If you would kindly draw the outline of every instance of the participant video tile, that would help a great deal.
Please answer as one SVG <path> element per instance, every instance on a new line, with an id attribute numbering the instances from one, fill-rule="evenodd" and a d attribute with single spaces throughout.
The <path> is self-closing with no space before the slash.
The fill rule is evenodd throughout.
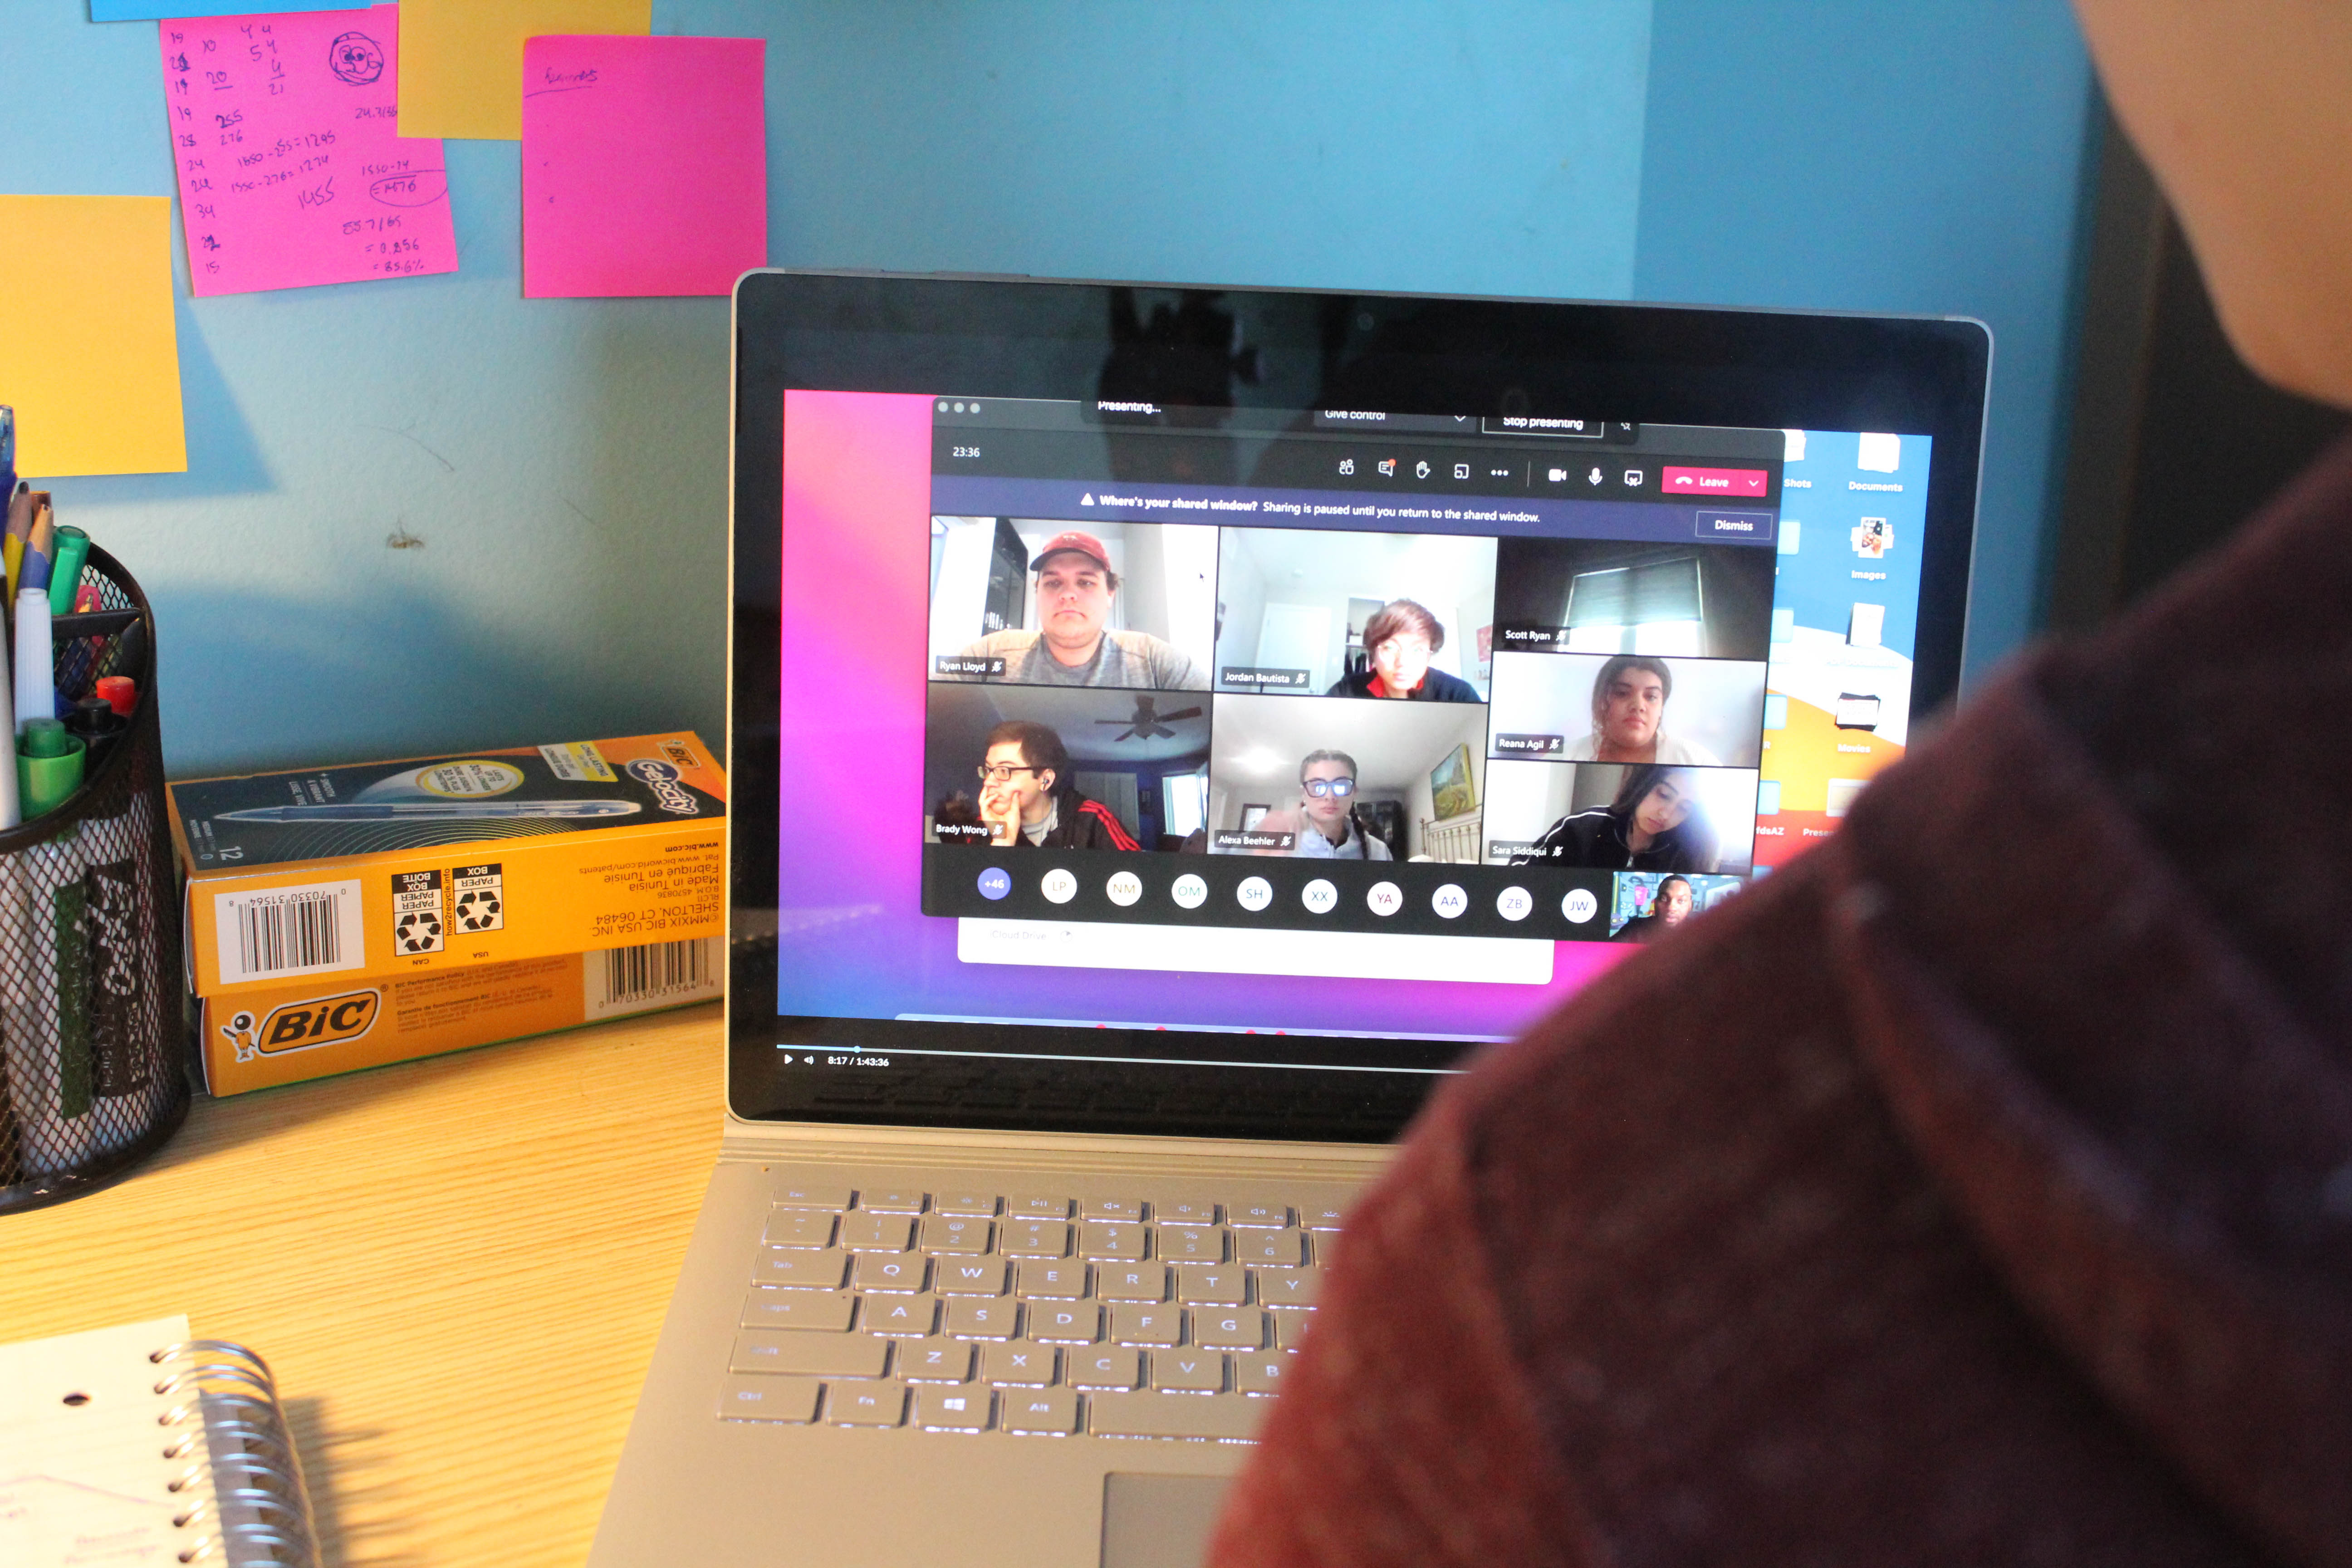
<path id="1" fill-rule="evenodd" d="M 1209 772 L 1209 848 L 1215 853 L 1247 853 L 1328 858 L 1475 863 L 1482 858 L 1481 808 L 1487 764 L 1481 754 L 1487 710 L 1475 704 L 1298 701 L 1287 698 L 1216 696 L 1215 733 Z"/>
<path id="2" fill-rule="evenodd" d="M 1021 847 L 1172 850 L 1204 836 L 1211 715 L 1206 695 L 933 682 L 929 687 L 926 732 L 924 837 L 930 842 Z"/>
<path id="3" fill-rule="evenodd" d="M 1408 698 L 1415 700 L 1465 703 L 1486 701 L 1497 547 L 1492 538 L 1275 529 L 1223 529 L 1219 554 L 1215 690 L 1234 693 Z"/>
<path id="4" fill-rule="evenodd" d="M 1766 667 L 1763 663 L 1622 654 L 1607 656 L 1498 652 L 1496 659 L 1490 754 L 1498 758 L 1576 762 L 1665 763 L 1706 766 L 1756 767 L 1759 762 Z"/>
<path id="5" fill-rule="evenodd" d="M 1490 865 L 1541 864 L 1569 868 L 1743 874 L 1752 869 L 1759 775 L 1755 770 L 1648 764 L 1559 763 L 1493 760 L 1486 767 L 1485 858 Z"/>
<path id="6" fill-rule="evenodd" d="M 1216 529 L 1211 526 L 938 516 L 932 518 L 929 647 L 932 679 L 1024 685 L 1189 690 L 1207 689 L 1215 622 Z"/>
<path id="7" fill-rule="evenodd" d="M 1748 885 L 1745 878 L 1677 873 L 1623 872 L 1616 877 L 1612 914 L 1612 941 L 1643 944 L 1668 933 L 1690 919 L 1737 896 Z"/>
<path id="8" fill-rule="evenodd" d="M 1513 537 L 1499 542 L 1495 644 L 1499 650 L 1601 654 L 1632 653 L 1758 660 L 1768 658 L 1777 554 L 1768 547 Z"/>

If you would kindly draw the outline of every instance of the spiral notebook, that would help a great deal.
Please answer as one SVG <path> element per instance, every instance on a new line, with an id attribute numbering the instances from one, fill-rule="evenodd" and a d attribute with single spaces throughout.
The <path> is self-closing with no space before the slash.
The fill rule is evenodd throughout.
<path id="1" fill-rule="evenodd" d="M 134 1568 L 193 1562 L 241 1564 L 315 1564 L 320 1555 L 299 1467 L 268 1369 L 257 1354 L 225 1342 L 191 1340 L 185 1317 L 0 1345 L 0 1563 L 14 1568 Z"/>

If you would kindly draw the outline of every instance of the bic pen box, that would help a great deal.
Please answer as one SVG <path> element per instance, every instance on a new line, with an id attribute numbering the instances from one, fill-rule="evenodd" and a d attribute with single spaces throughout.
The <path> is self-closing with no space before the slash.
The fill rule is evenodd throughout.
<path id="1" fill-rule="evenodd" d="M 205 1001 L 251 1009 L 297 983 L 323 995 L 322 983 L 371 982 L 722 934 L 725 883 L 723 773 L 698 737 L 682 732 L 184 782 L 168 786 L 172 832 L 187 879 L 186 929 L 191 989 Z"/>

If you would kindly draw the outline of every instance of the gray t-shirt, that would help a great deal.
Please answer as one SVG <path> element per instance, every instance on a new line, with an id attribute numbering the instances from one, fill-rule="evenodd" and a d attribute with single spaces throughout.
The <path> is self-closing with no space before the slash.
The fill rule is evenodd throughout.
<path id="1" fill-rule="evenodd" d="M 1007 630 L 979 639 L 958 651 L 957 658 L 1004 658 L 1007 666 L 1003 676 L 935 675 L 935 679 L 1022 684 L 1125 689 L 1208 690 L 1210 682 L 1185 653 L 1165 641 L 1144 632 L 1104 632 L 1093 659 L 1083 666 L 1066 666 L 1054 657 L 1037 630 Z"/>

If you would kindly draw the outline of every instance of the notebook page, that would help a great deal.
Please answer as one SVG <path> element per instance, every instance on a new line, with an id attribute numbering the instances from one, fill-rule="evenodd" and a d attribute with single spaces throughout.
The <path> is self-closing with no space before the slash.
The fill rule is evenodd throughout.
<path id="1" fill-rule="evenodd" d="M 159 1421 L 179 1401 L 152 1392 L 165 1372 L 149 1355 L 189 1338 L 187 1320 L 182 1317 L 0 1346 L 0 1563 L 15 1567 L 138 1568 L 175 1563 L 185 1535 L 171 1521 L 205 1494 L 208 1482 L 176 1494 L 166 1489 L 172 1478 L 189 1469 L 191 1459 L 168 1460 L 163 1453 L 177 1435 Z"/>

